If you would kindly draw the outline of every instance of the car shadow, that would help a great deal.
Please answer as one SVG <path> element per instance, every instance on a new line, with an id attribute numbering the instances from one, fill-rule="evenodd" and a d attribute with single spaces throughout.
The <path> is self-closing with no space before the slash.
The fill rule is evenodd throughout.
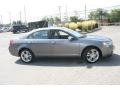
<path id="1" fill-rule="evenodd" d="M 83 61 L 79 58 L 71 57 L 73 58 L 68 57 L 70 58 L 66 57 L 48 57 L 46 58 L 44 57 L 33 60 L 35 61 L 31 63 L 25 63 L 20 60 L 20 59 L 15 62 L 16 64 L 23 65 L 39 66 L 50 66 L 54 67 L 52 66 L 57 67 L 79 67 L 84 66 L 88 68 L 91 68 L 95 66 L 103 66 L 107 67 L 111 66 L 109 67 L 114 66 L 120 66 L 120 55 L 114 54 L 110 57 L 104 58 L 95 63 L 88 63 L 84 61 Z"/>

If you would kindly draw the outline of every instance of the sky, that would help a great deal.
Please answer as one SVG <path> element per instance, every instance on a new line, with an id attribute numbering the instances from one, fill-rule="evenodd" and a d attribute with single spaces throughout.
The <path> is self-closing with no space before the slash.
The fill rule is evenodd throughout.
<path id="1" fill-rule="evenodd" d="M 25 19 L 24 8 L 25 7 L 26 14 L 26 18 L 28 22 L 33 21 L 38 21 L 42 18 L 41 17 L 52 15 L 55 15 L 59 13 L 59 11 L 58 7 L 61 6 L 61 11 L 63 14 L 66 10 L 66 6 L 67 8 L 68 13 L 72 12 L 76 10 L 80 11 L 83 10 L 84 10 L 85 6 L 86 3 L 86 9 L 88 10 L 92 9 L 108 7 L 111 6 L 120 5 L 120 0 L 0 0 L 0 23 L 9 23 L 10 21 L 19 20 L 20 20 L 21 17 L 21 19 L 24 23 Z"/>

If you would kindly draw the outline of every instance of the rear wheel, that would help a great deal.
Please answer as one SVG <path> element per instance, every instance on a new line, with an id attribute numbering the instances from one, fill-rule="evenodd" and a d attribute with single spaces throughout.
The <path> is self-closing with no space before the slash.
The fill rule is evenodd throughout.
<path id="1" fill-rule="evenodd" d="M 16 31 L 13 31 L 13 34 L 16 34 Z"/>
<path id="2" fill-rule="evenodd" d="M 100 53 L 98 49 L 93 47 L 92 47 L 85 49 L 85 51 L 83 53 L 82 58 L 88 62 L 90 63 L 94 63 L 98 61 L 100 58 Z"/>
<path id="3" fill-rule="evenodd" d="M 33 53 L 29 50 L 27 49 L 25 49 L 20 52 L 20 57 L 23 62 L 28 63 L 32 62 L 34 57 Z"/>

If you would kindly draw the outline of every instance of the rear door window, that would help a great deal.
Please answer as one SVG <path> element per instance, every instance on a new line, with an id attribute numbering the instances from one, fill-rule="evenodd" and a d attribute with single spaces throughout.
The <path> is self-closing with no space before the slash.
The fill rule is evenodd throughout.
<path id="1" fill-rule="evenodd" d="M 43 30 L 35 32 L 28 36 L 29 39 L 48 39 L 48 31 L 46 30 Z"/>

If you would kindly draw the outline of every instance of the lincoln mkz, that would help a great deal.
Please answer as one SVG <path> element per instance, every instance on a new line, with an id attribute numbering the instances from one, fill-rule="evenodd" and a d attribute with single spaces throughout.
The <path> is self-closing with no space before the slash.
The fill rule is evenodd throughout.
<path id="1" fill-rule="evenodd" d="M 47 28 L 42 28 L 30 31 L 31 32 L 26 33 L 22 36 L 21 37 L 10 40 L 9 50 L 12 55 L 20 57 L 20 58 L 23 62 L 28 63 L 33 61 L 35 57 L 52 56 L 52 57 L 56 56 L 63 57 L 79 57 L 88 62 L 91 63 L 97 62 L 101 57 L 111 56 L 113 53 L 113 43 L 111 39 L 107 37 L 98 36 L 90 35 L 84 35 L 79 32 L 70 29 L 59 27 L 51 27 Z"/>

